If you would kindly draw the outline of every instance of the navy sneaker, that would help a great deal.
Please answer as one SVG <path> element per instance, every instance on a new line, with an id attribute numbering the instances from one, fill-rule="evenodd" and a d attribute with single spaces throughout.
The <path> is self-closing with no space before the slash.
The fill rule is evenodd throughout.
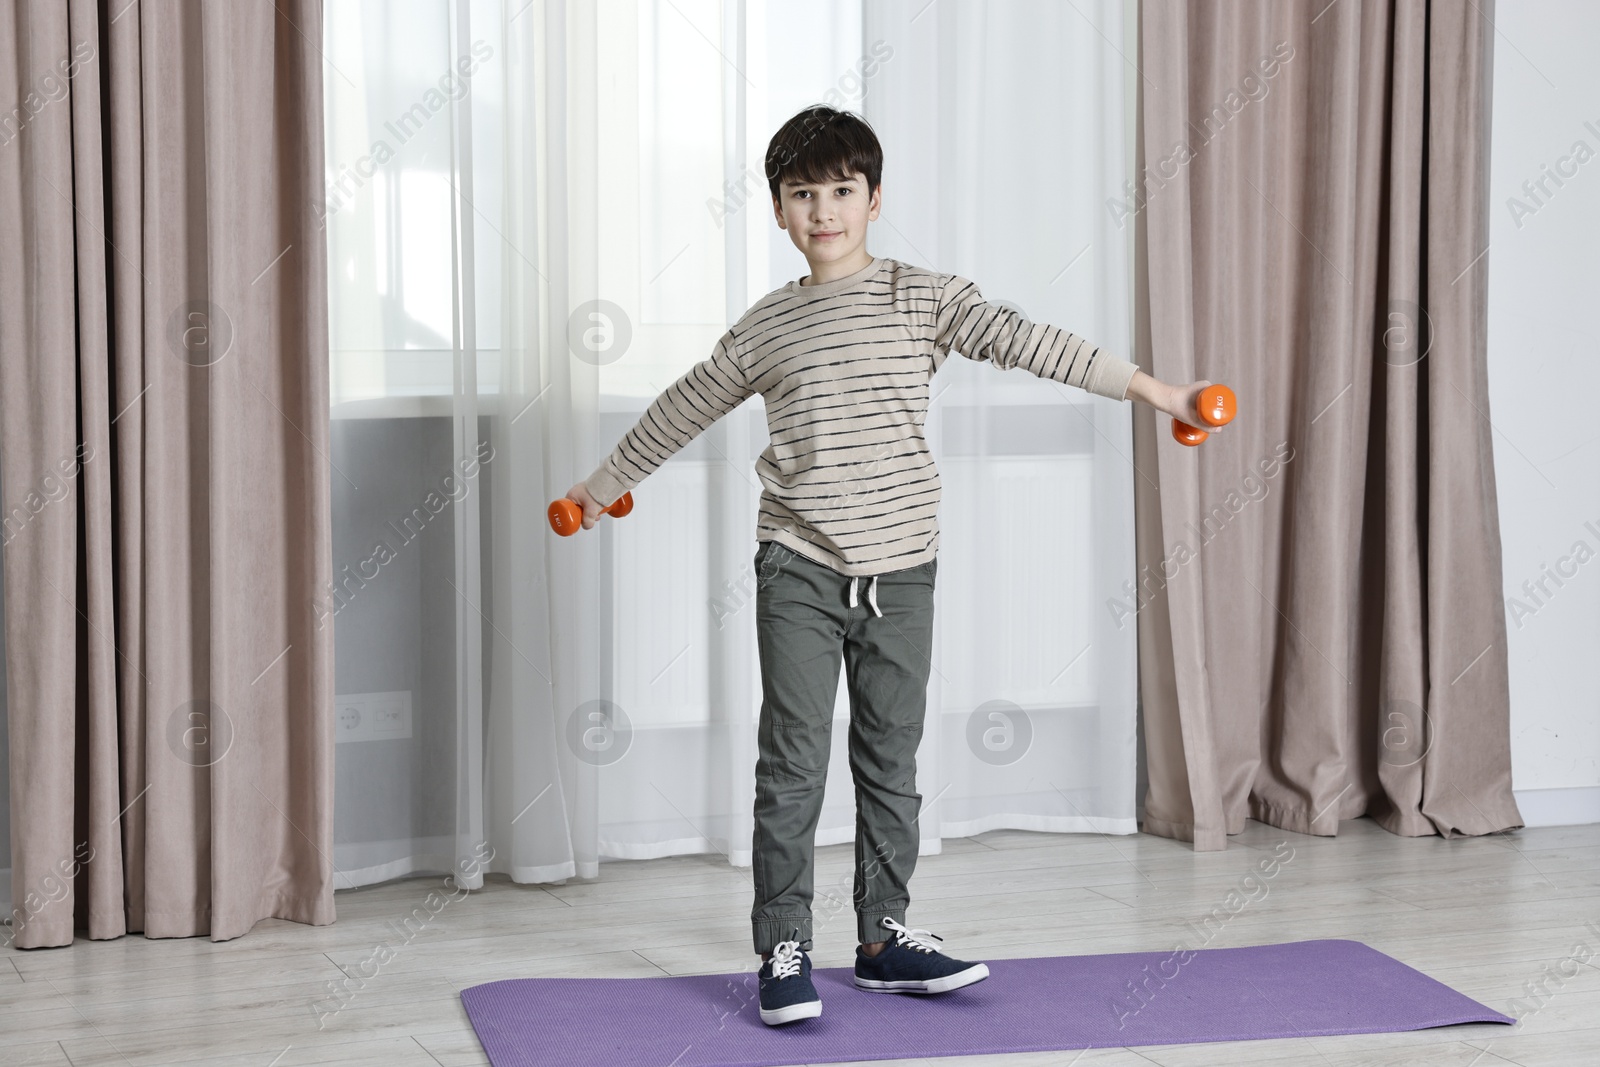
<path id="1" fill-rule="evenodd" d="M 760 1012 L 761 1021 L 769 1025 L 778 1025 L 820 1015 L 822 1008 L 820 998 L 811 980 L 812 965 L 808 955 L 800 948 L 798 939 L 779 942 L 773 950 L 770 958 L 763 962 L 758 972 Z"/>
<path id="2" fill-rule="evenodd" d="M 943 940 L 926 930 L 906 928 L 885 915 L 880 925 L 894 933 L 876 956 L 867 956 L 858 945 L 854 970 L 854 982 L 857 987 L 876 992 L 940 993 L 976 983 L 990 975 L 985 963 L 971 963 L 946 956 L 936 950 L 932 942 Z"/>

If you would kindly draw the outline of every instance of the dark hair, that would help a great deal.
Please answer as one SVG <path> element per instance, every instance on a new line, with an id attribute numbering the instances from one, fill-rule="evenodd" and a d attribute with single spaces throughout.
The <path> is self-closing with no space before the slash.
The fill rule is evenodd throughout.
<path id="1" fill-rule="evenodd" d="M 772 137 L 766 156 L 765 169 L 773 199 L 779 199 L 782 182 L 787 179 L 810 183 L 822 183 L 831 180 L 849 180 L 857 171 L 866 177 L 868 198 L 880 185 L 883 160 L 882 148 L 870 125 L 858 115 L 819 104 L 805 108 L 787 121 Z"/>

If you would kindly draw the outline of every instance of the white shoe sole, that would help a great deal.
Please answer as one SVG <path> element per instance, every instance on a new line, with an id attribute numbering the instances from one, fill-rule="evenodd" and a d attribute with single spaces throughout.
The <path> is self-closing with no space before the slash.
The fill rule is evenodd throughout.
<path id="1" fill-rule="evenodd" d="M 760 1009 L 761 1020 L 768 1025 L 779 1025 L 802 1019 L 818 1017 L 821 1013 L 822 1007 L 820 1000 L 792 1004 L 778 1009 Z"/>
<path id="2" fill-rule="evenodd" d="M 987 978 L 989 971 L 986 964 L 979 963 L 955 974 L 925 982 L 917 981 L 883 981 L 854 977 L 854 985 L 867 991 L 880 992 L 942 993 L 969 985 Z"/>

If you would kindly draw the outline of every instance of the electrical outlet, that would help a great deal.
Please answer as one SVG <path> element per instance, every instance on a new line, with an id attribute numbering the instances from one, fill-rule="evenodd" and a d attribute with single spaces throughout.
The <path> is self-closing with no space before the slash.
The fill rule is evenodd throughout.
<path id="1" fill-rule="evenodd" d="M 410 691 L 387 692 L 340 695 L 335 698 L 335 742 L 405 739 L 412 738 L 412 711 Z"/>
<path id="2" fill-rule="evenodd" d="M 412 737 L 410 698 L 409 691 L 376 695 L 368 702 L 371 719 L 370 735 L 376 739 L 399 739 Z"/>
<path id="3" fill-rule="evenodd" d="M 367 719 L 365 701 L 363 697 L 336 697 L 336 741 L 347 741 L 360 739 Z"/>

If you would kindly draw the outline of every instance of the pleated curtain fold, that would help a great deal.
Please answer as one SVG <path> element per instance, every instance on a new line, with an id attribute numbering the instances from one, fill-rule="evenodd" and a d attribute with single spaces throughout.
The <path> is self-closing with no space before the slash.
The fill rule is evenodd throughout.
<path id="1" fill-rule="evenodd" d="M 1408 0 L 1141 5 L 1141 178 L 1118 209 L 1137 226 L 1137 267 L 1145 282 L 1138 319 L 1146 368 L 1164 380 L 1227 382 L 1239 395 L 1239 421 L 1197 449 L 1178 445 L 1143 411 L 1136 421 L 1140 574 L 1127 606 L 1139 613 L 1143 712 L 1149 772 L 1145 830 L 1217 850 L 1251 818 L 1297 832 L 1333 835 L 1340 820 L 1369 815 L 1398 836 L 1485 834 L 1523 825 L 1511 789 L 1506 631 L 1486 367 L 1489 103 L 1493 6 Z"/>
<path id="2" fill-rule="evenodd" d="M 321 6 L 316 0 L 253 0 L 199 4 L 29 0 L 0 7 L 0 91 L 20 103 L 0 116 L 0 498 L 3 502 L 12 866 L 12 939 L 21 948 L 69 944 L 78 928 L 94 939 L 121 935 L 238 937 L 263 917 L 332 922 L 332 626 L 318 626 L 315 605 L 330 583 L 326 251 L 317 208 L 323 197 Z"/>

